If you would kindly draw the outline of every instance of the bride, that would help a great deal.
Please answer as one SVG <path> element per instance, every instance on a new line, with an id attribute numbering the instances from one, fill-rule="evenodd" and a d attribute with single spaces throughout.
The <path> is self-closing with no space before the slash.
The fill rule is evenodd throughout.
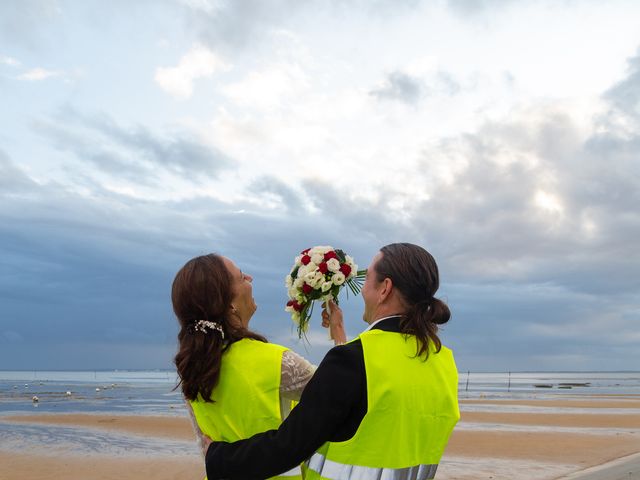
<path id="1" fill-rule="evenodd" d="M 252 295 L 252 277 L 239 269 L 230 259 L 214 254 L 209 254 L 191 259 L 177 273 L 172 286 L 172 299 L 173 309 L 181 327 L 178 335 L 179 349 L 174 359 L 180 380 L 179 384 L 186 401 L 203 449 L 208 445 L 208 436 L 211 440 L 231 442 L 249 437 L 257 433 L 276 428 L 287 416 L 313 374 L 315 367 L 297 354 L 282 346 L 270 343 L 262 336 L 249 330 L 249 323 L 257 307 Z M 325 315 L 323 325 L 330 327 L 335 344 L 345 343 L 346 339 L 342 319 L 329 325 Z M 303 477 L 299 466 L 275 478 L 299 479 Z"/>

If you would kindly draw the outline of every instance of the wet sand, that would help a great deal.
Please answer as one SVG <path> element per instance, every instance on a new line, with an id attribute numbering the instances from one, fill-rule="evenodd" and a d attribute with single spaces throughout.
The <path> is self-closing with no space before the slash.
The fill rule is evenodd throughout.
<path id="1" fill-rule="evenodd" d="M 572 398 L 549 400 L 461 400 L 462 419 L 452 436 L 436 478 L 443 480 L 514 479 L 540 480 L 563 479 L 570 480 L 635 480 L 640 478 L 640 397 Z M 0 417 L 0 426 L 9 432 L 19 427 L 46 428 L 55 432 L 57 428 L 78 428 L 85 436 L 94 432 L 105 445 L 104 451 L 85 452 L 76 444 L 47 445 L 32 444 L 26 449 L 18 443 L 0 444 L 0 460 L 4 479 L 83 479 L 87 478 L 132 480 L 140 478 L 173 479 L 201 479 L 204 475 L 203 465 L 189 420 L 185 417 L 166 417 L 71 414 L 30 414 Z M 133 445 L 142 440 L 174 441 L 171 455 L 163 454 L 162 443 L 151 445 L 145 451 L 129 453 L 125 447 L 118 451 L 109 449 L 109 435 L 129 438 Z"/>

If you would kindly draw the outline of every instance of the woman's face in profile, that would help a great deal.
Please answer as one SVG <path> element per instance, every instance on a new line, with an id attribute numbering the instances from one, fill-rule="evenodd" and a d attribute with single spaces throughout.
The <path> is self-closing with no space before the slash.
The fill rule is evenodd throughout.
<path id="1" fill-rule="evenodd" d="M 236 266 L 234 262 L 224 256 L 224 262 L 230 274 L 232 281 L 232 287 L 234 295 L 232 303 L 242 323 L 242 325 L 246 327 L 257 308 L 255 301 L 252 294 L 252 278 L 249 274 L 244 273 Z"/>

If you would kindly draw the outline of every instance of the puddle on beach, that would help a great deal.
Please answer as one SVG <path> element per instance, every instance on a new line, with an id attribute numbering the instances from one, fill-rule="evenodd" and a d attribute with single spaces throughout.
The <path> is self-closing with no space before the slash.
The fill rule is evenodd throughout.
<path id="1" fill-rule="evenodd" d="M 193 441 L 162 439 L 82 427 L 72 427 L 55 425 L 27 424 L 0 422 L 0 443 L 3 451 L 9 451 L 39 453 L 49 456 L 61 454 L 70 455 L 98 455 L 112 457 L 192 456 L 196 457 L 200 455 L 197 442 Z"/>

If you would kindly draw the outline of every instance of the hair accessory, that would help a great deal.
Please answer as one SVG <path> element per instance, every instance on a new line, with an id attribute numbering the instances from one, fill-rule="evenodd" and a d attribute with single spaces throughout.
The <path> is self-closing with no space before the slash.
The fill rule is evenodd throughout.
<path id="1" fill-rule="evenodd" d="M 207 329 L 215 330 L 219 331 L 223 340 L 225 336 L 222 326 L 218 323 L 210 321 L 204 320 L 197 320 L 194 325 L 194 331 L 199 331 L 205 333 L 207 332 Z"/>

